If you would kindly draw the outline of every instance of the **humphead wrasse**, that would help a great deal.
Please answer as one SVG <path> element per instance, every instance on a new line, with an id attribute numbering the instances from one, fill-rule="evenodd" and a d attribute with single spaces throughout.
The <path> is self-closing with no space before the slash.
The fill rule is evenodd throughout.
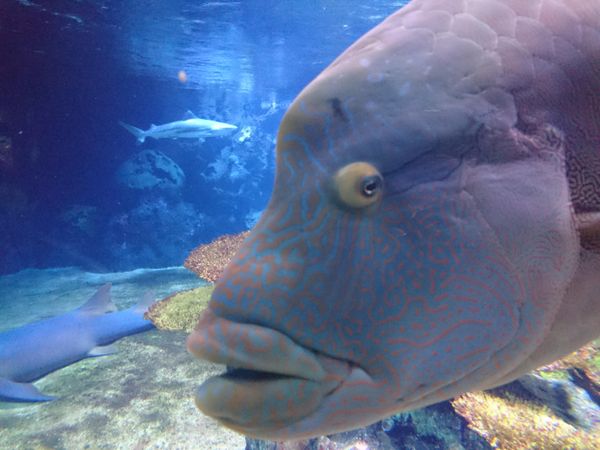
<path id="1" fill-rule="evenodd" d="M 364 426 L 397 412 L 433 404 L 465 392 L 499 386 L 536 367 L 567 354 L 600 334 L 600 1 L 585 0 L 414 0 L 353 44 L 300 93 L 285 115 L 278 134 L 276 182 L 269 206 L 217 284 L 209 306 L 187 343 L 194 356 L 227 365 L 226 373 L 203 382 L 196 394 L 196 404 L 205 414 L 246 435 L 275 440 L 303 438 Z"/>

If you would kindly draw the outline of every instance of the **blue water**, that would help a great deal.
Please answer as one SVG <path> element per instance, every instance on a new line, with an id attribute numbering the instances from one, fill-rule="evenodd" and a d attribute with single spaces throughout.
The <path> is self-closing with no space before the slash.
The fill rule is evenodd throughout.
<path id="1" fill-rule="evenodd" d="M 197 1 L 187 0 L 0 0 L 0 332 L 64 313 L 83 304 L 101 284 L 112 282 L 113 301 L 120 310 L 135 304 L 150 289 L 159 298 L 204 283 L 180 266 L 191 249 L 220 235 L 250 229 L 269 199 L 274 176 L 276 130 L 287 106 L 299 92 L 347 46 L 403 3 L 398 1 L 290 0 Z M 222 369 L 191 357 L 185 350 L 186 333 L 152 331 L 119 340 L 116 355 L 84 360 L 43 377 L 35 386 L 59 400 L 37 404 L 0 404 L 0 448 L 223 449 L 245 448 L 244 438 L 210 421 L 196 410 L 191 396 L 198 383 Z M 188 110 L 200 117 L 238 125 L 239 134 L 204 140 L 148 140 L 142 145 L 117 122 L 122 121 L 142 128 L 182 119 Z M 160 178 L 154 187 L 136 189 L 136 179 L 123 179 L 123 169 L 148 152 L 170 163 L 156 172 Z"/>
<path id="2" fill-rule="evenodd" d="M 111 283 L 114 303 L 121 310 L 133 306 L 150 290 L 159 299 L 206 283 L 180 266 L 191 249 L 224 234 L 251 229 L 270 198 L 275 170 L 276 131 L 287 107 L 305 86 L 355 40 L 408 0 L 0 0 L 0 332 L 69 312 L 83 304 L 102 284 Z M 0 449 L 207 449 L 276 448 L 272 444 L 249 441 L 199 413 L 192 400 L 195 387 L 223 368 L 193 358 L 185 349 L 186 332 L 150 331 L 118 340 L 115 355 L 86 359 L 51 373 L 34 383 L 44 393 L 58 397 L 56 401 L 36 404 L 0 402 Z M 458 436 L 478 448 L 492 448 L 485 439 L 469 429 L 446 402 L 371 425 L 351 435 L 357 445 L 335 444 L 321 437 L 311 448 L 458 448 Z M 118 123 L 122 121 L 143 129 L 182 119 L 190 111 L 199 117 L 234 124 L 239 128 L 233 135 L 196 140 L 151 140 L 141 144 Z M 147 154 L 166 163 L 149 174 L 139 161 Z"/>
<path id="3" fill-rule="evenodd" d="M 0 252 L 0 273 L 12 273 L 23 269 L 70 266 L 98 272 L 181 264 L 189 250 L 222 234 L 242 231 L 251 227 L 269 199 L 274 175 L 274 146 L 277 127 L 286 108 L 301 89 L 353 41 L 405 2 L 400 1 L 292 0 L 197 1 L 193 0 L 81 0 L 77 1 L 3 0 L 0 4 Z M 243 134 L 204 140 L 151 140 L 137 146 L 134 137 L 117 124 L 120 120 L 142 128 L 181 119 L 188 109 L 200 117 L 236 124 Z M 118 179 L 119 168 L 144 150 L 160 151 L 182 170 L 185 178 L 180 186 L 134 189 Z M 177 78 L 180 71 L 186 72 L 185 84 Z"/>

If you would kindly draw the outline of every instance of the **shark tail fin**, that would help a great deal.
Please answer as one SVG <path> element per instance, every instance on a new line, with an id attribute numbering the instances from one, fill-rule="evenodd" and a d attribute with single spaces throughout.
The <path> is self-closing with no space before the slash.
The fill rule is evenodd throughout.
<path id="1" fill-rule="evenodd" d="M 54 397 L 43 394 L 32 384 L 28 383 L 19 383 L 4 378 L 0 378 L 0 401 L 19 402 L 41 402 L 54 400 Z"/>
<path id="2" fill-rule="evenodd" d="M 103 314 L 107 312 L 112 312 L 118 310 L 112 301 L 110 293 L 111 285 L 112 284 L 108 283 L 99 288 L 96 292 L 85 304 L 78 308 L 78 311 L 90 314 Z"/>
<path id="3" fill-rule="evenodd" d="M 124 128 L 135 136 L 137 140 L 140 144 L 144 142 L 146 137 L 146 135 L 144 131 L 138 128 L 120 121 L 119 120 L 119 124 Z"/>

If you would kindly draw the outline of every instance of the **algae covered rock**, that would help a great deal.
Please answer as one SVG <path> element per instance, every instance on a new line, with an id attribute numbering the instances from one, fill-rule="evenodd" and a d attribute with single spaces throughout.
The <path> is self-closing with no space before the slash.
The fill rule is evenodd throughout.
<path id="1" fill-rule="evenodd" d="M 184 172 L 179 165 L 166 155 L 156 150 L 143 150 L 122 164 L 117 171 L 117 180 L 122 184 L 132 189 L 138 190 L 153 189 L 178 189 L 183 185 L 185 178 Z"/>
<path id="2" fill-rule="evenodd" d="M 511 450 L 528 448 L 585 450 L 600 447 L 600 406 L 598 402 L 598 380 L 600 372 L 600 340 L 596 340 L 563 359 L 541 368 L 507 385 L 489 392 L 467 393 L 453 400 L 452 404 L 455 410 L 468 421 L 469 427 L 481 435 L 495 448 Z"/>
<path id="3" fill-rule="evenodd" d="M 600 408 L 585 390 L 575 384 L 570 380 L 553 379 L 549 380 L 534 374 L 528 374 L 518 379 L 521 386 L 536 398 L 551 409 L 555 414 L 566 422 L 574 426 L 589 430 L 593 429 L 596 424 L 600 424 Z"/>
<path id="4" fill-rule="evenodd" d="M 146 318 L 152 321 L 158 329 L 171 331 L 182 330 L 187 332 L 191 332 L 198 321 L 199 314 L 206 308 L 214 287 L 213 285 L 205 285 L 197 288 L 176 293 L 154 304 L 146 314 Z"/>
<path id="5" fill-rule="evenodd" d="M 234 235 L 223 235 L 208 244 L 201 245 L 192 251 L 185 261 L 184 267 L 210 283 L 195 289 L 176 293 L 154 304 L 147 314 L 147 318 L 153 322 L 158 329 L 165 330 L 182 330 L 190 332 L 194 329 L 201 311 L 206 308 L 214 287 L 212 283 L 216 281 L 239 247 L 249 232 L 244 232 Z"/>
<path id="6" fill-rule="evenodd" d="M 583 450 L 595 448 L 600 448 L 600 431 L 597 426 L 592 432 L 586 432 L 565 422 L 554 414 L 547 406 L 525 401 L 508 393 L 502 396 L 495 395 L 485 392 L 478 392 L 465 394 L 453 400 L 452 405 L 457 412 L 467 419 L 470 427 L 486 439 L 493 447 L 508 450 L 517 450 L 533 448 L 549 450 L 566 448 Z"/>

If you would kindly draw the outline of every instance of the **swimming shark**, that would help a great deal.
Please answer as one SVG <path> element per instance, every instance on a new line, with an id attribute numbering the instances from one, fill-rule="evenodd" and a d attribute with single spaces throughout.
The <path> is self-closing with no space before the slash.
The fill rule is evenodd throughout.
<path id="1" fill-rule="evenodd" d="M 15 402 L 40 402 L 53 400 L 54 397 L 43 394 L 31 383 L 55 371 L 85 358 L 107 355 L 116 352 L 110 344 L 121 338 L 155 328 L 153 324 L 144 318 L 144 313 L 153 301 L 152 294 L 146 294 L 140 303 L 128 309 L 117 311 L 110 297 L 111 284 L 105 284 L 82 306 L 65 314 L 32 323 L 0 333 L 0 401 Z"/>
<path id="2" fill-rule="evenodd" d="M 198 118 L 192 112 L 188 111 L 185 116 L 184 120 L 181 120 L 159 125 L 152 124 L 148 130 L 143 130 L 120 121 L 119 124 L 135 136 L 140 144 L 144 142 L 146 138 L 161 139 L 181 139 L 179 138 L 203 139 L 207 137 L 222 136 L 228 135 L 238 129 L 237 126 L 221 122 Z"/>

